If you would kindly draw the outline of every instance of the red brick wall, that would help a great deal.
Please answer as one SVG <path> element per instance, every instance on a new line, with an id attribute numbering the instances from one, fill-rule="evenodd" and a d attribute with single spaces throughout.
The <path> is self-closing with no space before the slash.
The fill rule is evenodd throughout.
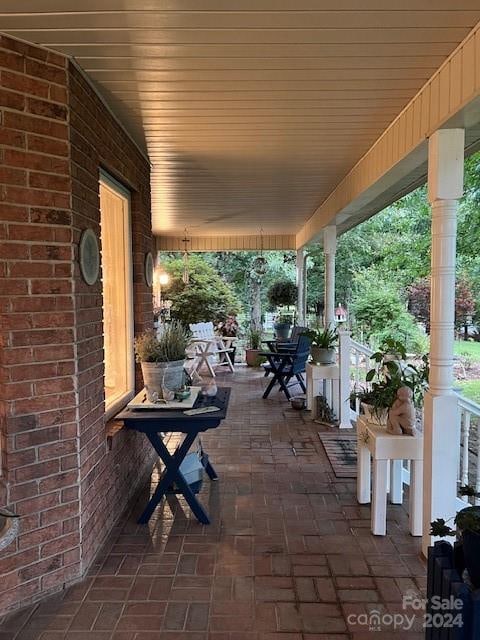
<path id="1" fill-rule="evenodd" d="M 103 408 L 102 301 L 100 283 L 88 288 L 78 275 L 77 244 L 81 230 L 89 226 L 99 231 L 98 171 L 101 164 L 132 190 L 136 331 L 151 323 L 151 298 L 143 277 L 143 255 L 152 248 L 149 193 L 149 165 L 78 73 L 64 57 L 0 35 L 0 430 L 2 461 L 0 484 L 0 506 L 7 506 L 21 515 L 21 532 L 17 540 L 0 552 L 0 613 L 41 596 L 82 575 L 130 495 L 136 481 L 149 466 L 146 444 L 134 434 L 121 432 L 115 437 L 112 451 L 107 451 Z"/>
<path id="2" fill-rule="evenodd" d="M 79 398 L 82 556 L 84 564 L 90 562 L 98 548 L 98 543 L 109 529 L 124 507 L 125 499 L 150 455 L 144 438 L 139 434 L 122 432 L 113 440 L 113 452 L 109 454 L 105 452 L 103 353 L 101 300 L 101 285 L 87 286 L 76 272 L 75 279 L 75 303 L 77 311 L 78 387 Z M 135 334 L 152 324 L 152 296 L 144 278 L 144 256 L 147 251 L 153 251 L 150 212 L 150 177 L 148 164 L 106 109 L 95 93 L 77 69 L 70 65 L 70 97 L 72 200 L 74 245 L 77 246 L 81 231 L 88 226 L 98 230 L 100 221 L 99 202 L 99 167 L 103 168 L 129 188 L 131 195 Z"/>

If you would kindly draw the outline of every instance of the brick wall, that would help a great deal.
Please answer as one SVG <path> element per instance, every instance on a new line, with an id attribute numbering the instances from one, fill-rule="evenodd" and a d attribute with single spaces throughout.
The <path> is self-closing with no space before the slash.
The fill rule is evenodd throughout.
<path id="1" fill-rule="evenodd" d="M 144 437 L 137 433 L 122 432 L 114 438 L 112 454 L 107 454 L 105 449 L 102 317 L 101 310 L 101 285 L 87 286 L 76 272 L 75 279 L 75 304 L 77 311 L 78 388 L 79 398 L 82 559 L 88 565 L 98 548 L 98 542 L 112 525 L 125 503 L 125 497 L 136 480 L 145 460 L 151 457 Z M 153 251 L 150 212 L 149 165 L 108 112 L 95 93 L 77 69 L 70 65 L 70 100 L 72 199 L 74 245 L 77 246 L 81 231 L 88 226 L 99 230 L 100 219 L 99 202 L 99 166 L 103 168 L 129 188 L 131 195 L 135 334 L 152 324 L 152 296 L 144 278 L 144 256 L 147 251 Z"/>
<path id="2" fill-rule="evenodd" d="M 17 540 L 0 552 L 0 613 L 37 598 L 81 576 L 133 490 L 136 481 L 148 467 L 148 450 L 142 439 L 123 431 L 115 437 L 112 452 L 106 448 L 103 402 L 102 301 L 100 283 L 88 288 L 79 275 L 77 245 L 81 230 L 89 226 L 99 232 L 98 174 L 101 165 L 132 190 L 135 312 L 135 331 L 151 323 L 151 296 L 144 282 L 143 255 L 152 248 L 149 193 L 149 166 L 76 69 L 62 56 L 0 35 L 0 437 L 2 460 L 0 483 L 0 506 L 7 506 L 21 515 L 21 532 Z"/>

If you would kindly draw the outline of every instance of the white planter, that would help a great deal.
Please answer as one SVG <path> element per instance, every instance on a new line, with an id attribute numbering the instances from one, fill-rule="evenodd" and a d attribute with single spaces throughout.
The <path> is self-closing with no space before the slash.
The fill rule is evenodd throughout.
<path id="1" fill-rule="evenodd" d="M 335 363 L 336 359 L 336 352 L 334 348 L 328 349 L 312 345 L 310 348 L 313 364 L 331 364 Z"/>
<path id="2" fill-rule="evenodd" d="M 172 361 L 174 362 L 158 363 L 142 362 L 141 365 L 143 378 L 145 387 L 149 401 L 155 401 L 154 394 L 159 399 L 164 399 L 164 390 L 175 391 L 179 390 L 184 385 L 184 360 Z"/>
<path id="3" fill-rule="evenodd" d="M 381 426 L 387 426 L 388 414 L 388 409 L 379 409 L 375 410 L 373 406 L 362 402 L 361 405 L 365 419 L 370 423 Z"/>

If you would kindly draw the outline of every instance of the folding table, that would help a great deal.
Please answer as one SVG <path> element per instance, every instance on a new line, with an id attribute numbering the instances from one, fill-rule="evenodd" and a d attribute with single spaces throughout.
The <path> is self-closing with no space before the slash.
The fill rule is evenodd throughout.
<path id="1" fill-rule="evenodd" d="M 199 433 L 218 427 L 227 414 L 230 392 L 230 388 L 219 388 L 215 397 L 199 396 L 193 408 L 218 407 L 218 411 L 193 415 L 185 415 L 184 411 L 175 409 L 136 410 L 128 409 L 121 412 L 116 418 L 123 421 L 127 428 L 145 433 L 151 444 L 164 464 L 165 469 L 155 490 L 138 521 L 141 525 L 147 523 L 156 507 L 174 485 L 184 497 L 198 520 L 205 525 L 210 523 L 208 515 L 186 481 L 181 471 L 180 466 Z M 184 439 L 178 446 L 173 454 L 169 452 L 162 439 L 160 433 L 181 433 L 185 435 Z M 202 458 L 205 470 L 211 480 L 216 480 L 218 477 L 206 454 Z"/>

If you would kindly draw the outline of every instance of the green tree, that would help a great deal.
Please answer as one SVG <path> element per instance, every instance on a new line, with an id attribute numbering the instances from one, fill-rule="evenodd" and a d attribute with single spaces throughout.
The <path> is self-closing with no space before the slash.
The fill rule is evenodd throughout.
<path id="1" fill-rule="evenodd" d="M 225 320 L 227 315 L 240 313 L 241 305 L 231 286 L 224 281 L 220 274 L 199 255 L 191 255 L 189 261 L 189 284 L 185 285 L 182 280 L 184 264 L 181 258 L 167 258 L 162 263 L 164 268 L 170 275 L 170 285 L 163 295 L 172 302 L 171 313 L 173 317 L 178 319 L 186 325 L 191 323 L 211 321 L 215 323 Z"/>
<path id="2" fill-rule="evenodd" d="M 358 295 L 352 306 L 352 310 L 355 320 L 355 333 L 376 347 L 387 338 L 391 337 L 405 344 L 408 351 L 419 353 L 426 351 L 427 343 L 425 334 L 421 331 L 412 315 L 407 311 L 405 302 L 399 294 L 394 282 L 382 281 L 374 271 L 366 271 L 357 277 Z"/>

